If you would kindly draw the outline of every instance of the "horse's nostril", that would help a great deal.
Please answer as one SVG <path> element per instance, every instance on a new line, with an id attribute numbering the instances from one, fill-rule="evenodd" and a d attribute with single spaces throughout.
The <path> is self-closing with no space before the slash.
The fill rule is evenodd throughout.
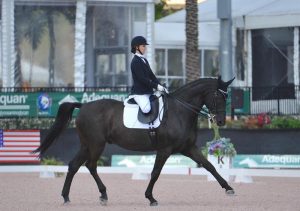
<path id="1" fill-rule="evenodd" d="M 218 121 L 217 122 L 218 126 L 223 126 L 224 125 L 224 121 L 220 120 Z"/>

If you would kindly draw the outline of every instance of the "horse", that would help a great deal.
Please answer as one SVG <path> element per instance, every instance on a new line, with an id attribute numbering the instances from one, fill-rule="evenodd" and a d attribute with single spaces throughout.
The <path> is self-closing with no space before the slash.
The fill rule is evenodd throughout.
<path id="1" fill-rule="evenodd" d="M 96 183 L 100 193 L 100 203 L 105 205 L 108 200 L 106 187 L 100 178 L 97 172 L 97 161 L 104 149 L 106 144 L 116 144 L 125 149 L 136 151 L 156 151 L 156 157 L 150 180 L 145 192 L 145 196 L 150 202 L 150 206 L 155 206 L 159 204 L 153 196 L 153 192 L 154 184 L 158 179 L 162 169 L 169 156 L 173 154 L 181 154 L 190 158 L 211 173 L 228 195 L 235 194 L 234 190 L 220 175 L 213 166 L 202 154 L 196 145 L 197 129 L 197 125 L 199 113 L 205 104 L 217 125 L 221 126 L 225 125 L 227 89 L 234 79 L 225 82 L 219 77 L 217 78 L 201 78 L 186 84 L 165 96 L 165 104 L 167 107 L 164 112 L 164 116 L 159 127 L 156 130 L 156 140 L 155 145 L 147 129 L 134 129 L 126 128 L 123 123 L 123 114 L 124 106 L 121 101 L 110 99 L 103 99 L 82 104 L 77 102 L 67 102 L 60 105 L 54 122 L 44 140 L 34 153 L 40 152 L 40 157 L 45 152 L 58 137 L 67 126 L 72 117 L 73 110 L 76 108 L 80 109 L 75 121 L 76 126 L 80 141 L 80 148 L 77 154 L 69 163 L 68 170 L 61 194 L 66 204 L 70 202 L 69 195 L 72 179 L 82 164 L 85 164 Z"/>

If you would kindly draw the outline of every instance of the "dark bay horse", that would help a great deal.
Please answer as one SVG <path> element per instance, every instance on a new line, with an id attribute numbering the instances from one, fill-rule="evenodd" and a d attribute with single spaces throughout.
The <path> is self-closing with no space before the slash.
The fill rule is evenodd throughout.
<path id="1" fill-rule="evenodd" d="M 123 124 L 123 102 L 109 99 L 104 99 L 91 102 L 85 104 L 77 103 L 65 103 L 60 106 L 55 121 L 46 137 L 42 142 L 40 146 L 35 152 L 40 152 L 42 155 L 65 128 L 72 117 L 72 113 L 75 108 L 81 108 L 76 119 L 76 126 L 81 144 L 80 150 L 74 158 L 69 164 L 69 168 L 63 188 L 62 193 L 65 203 L 69 202 L 69 193 L 73 177 L 76 173 L 82 164 L 86 165 L 97 184 L 100 194 L 101 192 L 100 201 L 105 204 L 108 199 L 106 188 L 97 173 L 97 162 L 107 143 L 112 144 L 116 144 L 128 150 L 141 151 L 157 151 L 155 163 L 151 174 L 151 178 L 145 193 L 145 197 L 148 198 L 152 206 L 158 204 L 152 193 L 154 185 L 157 180 L 166 161 L 171 154 L 179 153 L 190 158 L 203 167 L 213 175 L 227 194 L 234 194 L 234 190 L 228 184 L 219 174 L 214 167 L 201 153 L 196 145 L 197 125 L 198 115 L 204 104 L 214 116 L 218 125 L 221 126 L 225 124 L 226 111 L 225 110 L 226 105 L 227 89 L 233 79 L 227 82 L 223 82 L 220 78 L 205 78 L 196 80 L 181 87 L 168 95 L 165 100 L 168 108 L 165 112 L 165 116 L 157 130 L 157 142 L 154 146 L 147 129 L 128 129 Z"/>

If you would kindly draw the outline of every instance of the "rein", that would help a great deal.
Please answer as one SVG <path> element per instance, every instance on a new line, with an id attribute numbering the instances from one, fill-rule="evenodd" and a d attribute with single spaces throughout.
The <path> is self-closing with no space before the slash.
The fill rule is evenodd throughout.
<path id="1" fill-rule="evenodd" d="M 210 112 L 206 112 L 208 111 L 202 108 L 198 112 L 199 108 L 193 105 L 178 98 L 170 94 L 166 94 L 169 96 L 174 99 L 187 109 L 198 115 L 200 114 L 201 115 L 207 118 L 207 119 L 212 120 L 214 116 L 215 115 L 211 115 Z"/>
<path id="2" fill-rule="evenodd" d="M 215 115 L 213 114 L 208 110 L 202 108 L 201 107 L 200 112 L 198 107 L 182 100 L 170 94 L 166 93 L 169 96 L 174 99 L 187 109 L 198 115 L 200 114 L 201 115 L 207 118 L 208 120 L 213 121 Z M 224 99 L 225 101 L 227 97 L 227 92 L 224 91 L 220 89 L 216 90 L 218 91 L 223 95 Z M 217 112 L 217 106 L 214 98 L 213 102 L 214 101 L 213 105 L 216 112 Z M 215 94 L 216 96 L 216 93 Z"/>

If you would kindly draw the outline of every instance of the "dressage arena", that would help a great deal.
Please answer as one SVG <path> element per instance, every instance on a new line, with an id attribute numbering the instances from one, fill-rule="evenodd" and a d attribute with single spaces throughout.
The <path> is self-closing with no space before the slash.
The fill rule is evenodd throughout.
<path id="1" fill-rule="evenodd" d="M 144 196 L 144 192 L 148 184 L 148 180 L 132 180 L 132 174 L 104 174 L 100 175 L 107 188 L 108 196 L 109 200 L 107 206 L 102 206 L 99 201 L 99 195 L 96 184 L 91 176 L 86 173 L 79 173 L 75 175 L 71 189 L 70 196 L 71 203 L 67 205 L 63 205 L 63 199 L 60 195 L 64 182 L 65 176 L 53 178 L 40 178 L 40 173 L 0 173 L 0 210 L 26 210 L 30 211 L 37 210 L 39 211 L 44 210 L 50 211 L 63 210 L 83 211 L 94 210 L 135 211 L 146 210 L 184 211 L 205 210 L 213 211 L 220 210 L 240 210 L 244 211 L 275 210 L 300 210 L 300 178 L 278 177 L 253 177 L 253 183 L 229 183 L 236 191 L 236 196 L 227 196 L 217 183 L 207 181 L 206 176 L 196 175 L 161 175 L 154 188 L 153 193 L 159 204 L 157 207 L 150 207 L 148 201 Z"/>

